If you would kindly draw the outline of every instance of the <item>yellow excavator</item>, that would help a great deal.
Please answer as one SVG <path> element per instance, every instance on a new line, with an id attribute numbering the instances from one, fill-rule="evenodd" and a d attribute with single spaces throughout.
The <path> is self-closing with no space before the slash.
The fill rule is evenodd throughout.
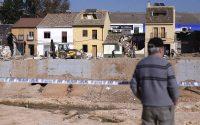
<path id="1" fill-rule="evenodd" d="M 69 45 L 67 44 L 62 43 L 58 45 L 58 57 L 62 59 L 81 59 L 82 55 L 82 54 L 79 50 L 73 49 L 69 49 Z"/>

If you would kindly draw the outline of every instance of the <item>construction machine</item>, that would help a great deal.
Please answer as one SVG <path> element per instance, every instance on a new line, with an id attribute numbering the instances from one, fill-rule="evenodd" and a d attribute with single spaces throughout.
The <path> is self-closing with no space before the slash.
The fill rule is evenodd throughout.
<path id="1" fill-rule="evenodd" d="M 68 44 L 67 44 L 62 43 L 58 45 L 58 57 L 62 59 L 80 59 L 82 57 L 82 53 L 78 50 L 74 49 L 70 49 Z"/>

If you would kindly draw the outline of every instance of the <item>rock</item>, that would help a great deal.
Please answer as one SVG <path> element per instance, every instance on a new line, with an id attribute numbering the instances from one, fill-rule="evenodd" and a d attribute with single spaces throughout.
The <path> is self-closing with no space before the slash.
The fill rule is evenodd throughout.
<path id="1" fill-rule="evenodd" d="M 72 110 L 64 114 L 67 116 L 63 118 L 63 120 L 70 119 L 75 116 L 78 115 L 78 111 L 74 110 Z"/>

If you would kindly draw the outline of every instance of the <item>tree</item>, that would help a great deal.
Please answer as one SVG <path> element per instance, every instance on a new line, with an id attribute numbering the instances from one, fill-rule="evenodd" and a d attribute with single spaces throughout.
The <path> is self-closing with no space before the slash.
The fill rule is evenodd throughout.
<path id="1" fill-rule="evenodd" d="M 1 9 L 0 18 L 1 16 L 1 22 L 5 24 L 12 24 L 16 22 L 23 14 L 23 0 L 5 0 Z"/>
<path id="2" fill-rule="evenodd" d="M 69 10 L 69 6 L 70 6 L 69 0 L 4 0 L 3 6 L 2 6 L 0 15 L 1 19 L 0 19 L 2 23 L 7 24 L 12 24 L 14 23 L 22 17 L 43 17 L 48 13 L 63 13 L 67 11 L 65 10 Z"/>

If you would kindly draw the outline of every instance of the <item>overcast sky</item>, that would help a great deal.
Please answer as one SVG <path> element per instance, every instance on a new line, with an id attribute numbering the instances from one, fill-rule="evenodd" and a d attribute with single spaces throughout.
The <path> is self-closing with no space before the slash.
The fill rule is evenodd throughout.
<path id="1" fill-rule="evenodd" d="M 127 12 L 131 11 L 144 12 L 146 9 L 146 5 L 148 0 L 70 0 L 71 4 L 71 10 L 76 11 L 78 11 L 89 8 L 94 8 L 107 10 L 112 11 L 118 11 Z M 157 2 L 163 2 L 167 4 L 168 5 L 172 5 L 176 7 L 176 11 L 183 12 L 200 12 L 200 0 L 150 0 L 152 3 Z"/>

